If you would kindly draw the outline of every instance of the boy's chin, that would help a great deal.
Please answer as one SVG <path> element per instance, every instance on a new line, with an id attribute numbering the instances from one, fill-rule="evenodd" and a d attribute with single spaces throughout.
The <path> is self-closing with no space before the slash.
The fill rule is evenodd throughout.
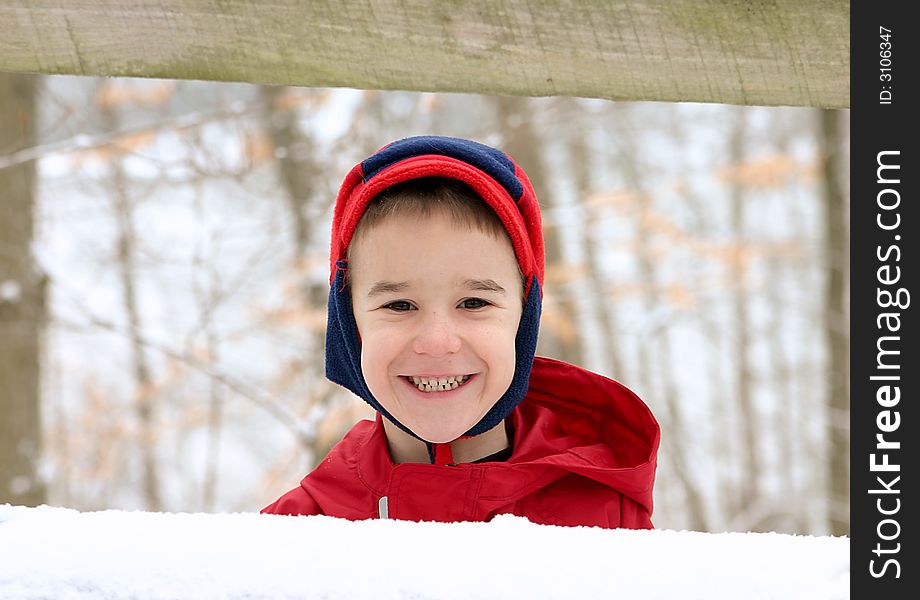
<path id="1" fill-rule="evenodd" d="M 439 444 L 453 442 L 465 434 L 474 424 L 467 425 L 463 424 L 462 425 L 426 426 L 420 424 L 415 427 L 409 426 L 420 438 L 430 443 Z"/>
<path id="2" fill-rule="evenodd" d="M 462 436 L 469 428 L 467 428 L 454 433 L 444 433 L 443 430 L 433 433 L 424 433 L 419 435 L 422 439 L 430 443 L 437 444 L 441 444 L 453 442 Z"/>

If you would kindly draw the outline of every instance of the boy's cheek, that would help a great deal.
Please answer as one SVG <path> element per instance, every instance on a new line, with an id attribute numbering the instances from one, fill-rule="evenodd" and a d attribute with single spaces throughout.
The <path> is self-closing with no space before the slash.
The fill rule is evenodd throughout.
<path id="1" fill-rule="evenodd" d="M 362 343 L 360 347 L 362 359 L 376 360 L 385 360 L 387 356 L 391 358 L 400 352 L 407 342 L 407 336 L 400 333 L 399 329 L 379 324 L 365 328 Z"/>

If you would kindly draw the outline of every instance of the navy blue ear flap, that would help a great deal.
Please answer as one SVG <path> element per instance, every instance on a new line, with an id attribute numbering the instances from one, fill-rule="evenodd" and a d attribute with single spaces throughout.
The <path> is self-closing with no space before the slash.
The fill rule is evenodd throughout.
<path id="1" fill-rule="evenodd" d="M 365 381 L 361 367 L 361 349 L 349 291 L 345 282 L 346 270 L 345 262 L 336 263 L 336 275 L 330 288 L 326 337 L 326 378 L 348 389 L 363 399 L 386 418 L 408 434 L 418 439 L 417 435 L 389 414 L 371 393 Z M 535 275 L 532 280 L 515 339 L 516 364 L 514 376 L 509 388 L 484 417 L 464 435 L 478 435 L 495 427 L 522 401 L 528 391 L 530 374 L 536 349 L 541 309 L 541 290 Z"/>
<path id="2" fill-rule="evenodd" d="M 361 372 L 360 361 L 360 344 L 358 343 L 357 328 L 351 305 L 350 294 L 345 282 L 346 268 L 344 261 L 338 261 L 336 265 L 336 275 L 330 287 L 328 306 L 326 338 L 325 348 L 326 356 L 325 364 L 326 378 L 345 387 L 357 395 L 369 401 L 372 397 Z"/>
<path id="3" fill-rule="evenodd" d="M 375 409 L 409 435 L 421 439 L 387 412 L 373 396 L 366 384 L 361 367 L 361 351 L 356 322 L 353 313 L 349 289 L 346 285 L 346 264 L 340 260 L 336 265 L 336 272 L 329 294 L 325 352 L 325 374 L 329 380 L 344 387 L 363 399 Z"/>
<path id="4" fill-rule="evenodd" d="M 487 414 L 464 435 L 477 435 L 485 432 L 500 424 L 525 397 L 529 388 L 529 381 L 537 344 L 542 305 L 542 292 L 537 278 L 533 275 L 529 292 L 524 305 L 515 341 L 516 362 L 514 376 L 508 389 Z"/>

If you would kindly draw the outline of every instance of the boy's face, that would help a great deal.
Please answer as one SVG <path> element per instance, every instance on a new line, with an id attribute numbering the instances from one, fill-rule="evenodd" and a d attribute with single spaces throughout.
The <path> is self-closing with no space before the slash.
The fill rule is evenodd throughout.
<path id="1" fill-rule="evenodd" d="M 446 215 L 434 214 L 429 217 L 391 217 L 374 226 L 353 243 L 349 261 L 353 310 L 361 340 L 361 364 L 367 385 L 376 399 L 393 417 L 428 442 L 444 443 L 456 440 L 480 420 L 510 386 L 515 368 L 515 337 L 522 312 L 522 286 L 519 271 L 510 241 L 504 236 L 497 238 L 476 228 L 455 224 Z M 431 378 L 454 378 L 447 391 L 430 391 Z"/>

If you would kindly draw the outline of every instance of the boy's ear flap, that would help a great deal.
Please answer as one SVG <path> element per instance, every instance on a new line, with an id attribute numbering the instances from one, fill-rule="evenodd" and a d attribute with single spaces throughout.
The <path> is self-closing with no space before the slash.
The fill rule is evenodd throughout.
<path id="1" fill-rule="evenodd" d="M 360 337 L 352 308 L 350 290 L 344 285 L 345 269 L 338 269 L 330 286 L 325 347 L 325 372 L 327 379 L 344 387 L 365 401 L 379 413 L 409 435 L 421 439 L 404 425 L 391 416 L 374 397 L 367 385 L 361 367 Z"/>
<path id="2" fill-rule="evenodd" d="M 345 268 L 337 268 L 329 293 L 325 347 L 325 363 L 326 377 L 363 398 L 371 397 L 360 368 L 360 341 L 351 305 L 350 289 L 344 284 L 345 276 Z M 350 340 L 359 340 L 357 345 Z"/>
<path id="3" fill-rule="evenodd" d="M 514 376 L 508 389 L 484 417 L 464 435 L 472 436 L 480 434 L 491 429 L 508 416 L 512 411 L 525 397 L 529 388 L 530 373 L 533 365 L 538 338 L 539 325 L 542 309 L 542 293 L 537 275 L 530 277 L 530 284 L 515 341 L 516 360 Z"/>

